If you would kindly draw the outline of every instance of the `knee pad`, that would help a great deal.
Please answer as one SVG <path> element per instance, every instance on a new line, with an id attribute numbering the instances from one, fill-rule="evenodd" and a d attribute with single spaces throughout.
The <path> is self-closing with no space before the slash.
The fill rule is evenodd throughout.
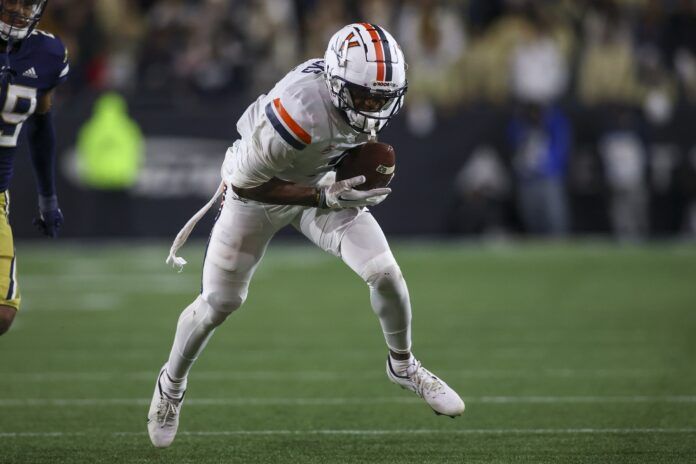
<path id="1" fill-rule="evenodd" d="M 202 299 L 216 312 L 225 314 L 225 317 L 240 308 L 246 299 L 248 292 L 248 283 L 240 283 L 226 286 L 224 289 L 208 292 Z"/>
<path id="2" fill-rule="evenodd" d="M 222 324 L 231 313 L 232 312 L 223 312 L 216 310 L 211 306 L 206 303 L 207 308 L 205 312 L 203 324 L 207 327 L 211 329 L 217 327 Z"/>
<path id="3" fill-rule="evenodd" d="M 369 284 L 383 274 L 388 274 L 394 270 L 394 268 L 401 274 L 399 267 L 391 252 L 389 251 L 385 251 L 367 260 L 360 266 L 354 269 L 361 277 L 365 281 Z"/>
<path id="4" fill-rule="evenodd" d="M 368 286 L 381 294 L 388 295 L 393 295 L 406 296 L 408 292 L 404 278 L 398 265 L 392 264 L 373 274 L 366 279 Z"/>
<path id="5" fill-rule="evenodd" d="M 181 327 L 189 327 L 190 332 L 200 330 L 206 333 L 210 332 L 223 323 L 227 317 L 232 313 L 230 312 L 224 312 L 216 310 L 212 305 L 210 305 L 200 294 L 195 301 L 180 315 L 178 325 Z"/>

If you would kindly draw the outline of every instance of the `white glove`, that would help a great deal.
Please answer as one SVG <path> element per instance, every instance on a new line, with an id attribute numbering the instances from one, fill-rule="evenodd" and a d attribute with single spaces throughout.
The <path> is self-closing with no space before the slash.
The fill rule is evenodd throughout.
<path id="1" fill-rule="evenodd" d="M 323 188 L 320 192 L 319 207 L 326 209 L 339 209 L 355 207 L 373 206 L 382 202 L 387 196 L 391 192 L 391 188 L 378 188 L 365 191 L 357 190 L 353 188 L 365 182 L 365 176 L 359 176 L 336 182 L 327 187 Z"/>

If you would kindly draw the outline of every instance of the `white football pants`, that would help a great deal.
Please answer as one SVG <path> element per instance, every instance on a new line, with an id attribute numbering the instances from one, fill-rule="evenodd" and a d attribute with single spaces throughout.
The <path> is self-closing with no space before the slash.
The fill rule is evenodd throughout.
<path id="1" fill-rule="evenodd" d="M 214 329 L 243 304 L 247 296 L 250 281 L 271 239 L 281 228 L 291 224 L 311 241 L 322 249 L 339 257 L 368 284 L 372 308 L 379 319 L 388 349 L 398 353 L 409 353 L 411 348 L 411 307 L 407 286 L 380 226 L 368 211 L 355 208 L 332 211 L 300 206 L 269 205 L 240 199 L 229 189 L 212 232 L 204 260 L 201 294 L 180 316 L 167 370 L 172 379 L 184 379 L 192 364 L 204 348 Z"/>

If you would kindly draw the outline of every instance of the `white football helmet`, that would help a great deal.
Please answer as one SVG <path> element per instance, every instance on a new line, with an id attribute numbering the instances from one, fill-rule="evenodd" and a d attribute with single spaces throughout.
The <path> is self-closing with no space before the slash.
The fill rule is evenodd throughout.
<path id="1" fill-rule="evenodd" d="M 22 40 L 28 36 L 34 29 L 38 23 L 43 13 L 48 0 L 0 0 L 0 38 L 6 41 L 18 40 Z"/>
<path id="2" fill-rule="evenodd" d="M 406 71 L 407 67 L 402 50 L 393 37 L 384 29 L 379 26 L 367 23 L 355 23 L 344 27 L 331 38 L 325 56 L 325 78 L 334 106 L 345 114 L 349 124 L 358 132 L 374 135 L 385 127 L 402 107 L 407 88 Z"/>

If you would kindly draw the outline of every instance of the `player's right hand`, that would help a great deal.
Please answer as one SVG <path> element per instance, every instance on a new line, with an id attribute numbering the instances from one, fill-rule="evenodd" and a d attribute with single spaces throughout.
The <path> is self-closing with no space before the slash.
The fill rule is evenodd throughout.
<path id="1" fill-rule="evenodd" d="M 379 188 L 363 191 L 354 189 L 354 187 L 360 185 L 366 181 L 365 176 L 357 176 L 355 177 L 336 182 L 322 190 L 320 196 L 319 207 L 326 209 L 339 209 L 355 207 L 373 206 L 382 202 L 391 192 L 391 188 Z"/>
<path id="2" fill-rule="evenodd" d="M 50 197 L 39 197 L 39 217 L 34 219 L 33 223 L 43 234 L 53 238 L 57 237 L 59 231 L 63 224 L 64 219 L 55 196 Z"/>

